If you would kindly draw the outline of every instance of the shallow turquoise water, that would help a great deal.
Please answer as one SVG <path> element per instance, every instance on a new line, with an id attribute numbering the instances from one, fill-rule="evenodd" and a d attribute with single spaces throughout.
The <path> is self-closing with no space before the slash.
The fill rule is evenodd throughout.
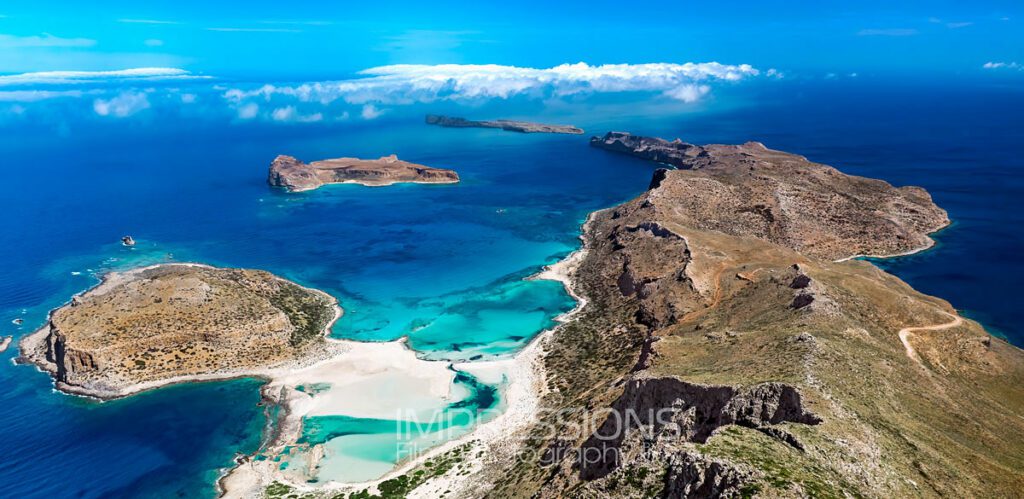
<path id="1" fill-rule="evenodd" d="M 1017 90 L 966 85 L 962 87 L 849 86 L 795 82 L 733 96 L 724 92 L 691 112 L 624 105 L 608 107 L 573 101 L 551 112 L 536 104 L 513 102 L 490 108 L 438 109 L 415 106 L 373 122 L 311 125 L 225 124 L 176 117 L 144 122 L 74 118 L 62 130 L 30 126 L 0 135 L 6 184 L 0 204 L 5 221 L 0 236 L 0 335 L 21 336 L 44 323 L 46 312 L 88 287 L 105 271 L 165 261 L 199 261 L 211 264 L 265 269 L 337 296 L 347 312 L 331 334 L 375 341 L 410 335 L 410 344 L 427 357 L 464 359 L 512 352 L 573 304 L 557 283 L 522 280 L 576 248 L 579 224 L 589 212 L 627 200 L 647 187 L 654 165 L 586 147 L 586 137 L 512 134 L 493 130 L 455 130 L 423 126 L 423 112 L 532 118 L 575 123 L 599 134 L 612 128 L 701 142 L 763 141 L 770 147 L 793 151 L 851 172 L 926 187 L 958 223 L 940 235 L 941 245 L 929 252 L 884 264 L 920 290 L 946 298 L 1020 345 L 1024 310 L 1012 286 L 1024 275 L 1019 228 L 1024 210 L 1024 143 L 1019 118 L 1024 110 L 1024 96 Z M 171 387 L 115 403 L 99 404 L 52 393 L 46 375 L 4 362 L 0 367 L 0 484 L 0 495 L 26 497 L 189 497 L 213 495 L 212 481 L 236 454 L 256 451 L 263 421 L 255 380 Z M 393 153 L 412 161 L 459 170 L 463 183 L 449 186 L 402 185 L 377 189 L 346 185 L 291 196 L 266 187 L 268 161 L 282 152 L 308 160 L 345 155 L 373 157 Z M 376 456 L 385 447 L 369 440 L 357 448 Z M 131 250 L 116 243 L 126 233 L 140 243 Z"/>

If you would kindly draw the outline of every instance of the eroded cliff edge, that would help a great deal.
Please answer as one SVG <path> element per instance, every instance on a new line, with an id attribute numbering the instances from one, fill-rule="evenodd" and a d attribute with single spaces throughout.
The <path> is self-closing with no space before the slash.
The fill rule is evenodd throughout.
<path id="1" fill-rule="evenodd" d="M 1024 487 L 1024 353 L 959 316 L 946 301 L 918 293 L 897 278 L 863 261 L 837 261 L 860 254 L 900 254 L 930 245 L 928 234 L 949 222 L 924 190 L 845 175 L 830 167 L 753 143 L 736 146 L 694 146 L 688 169 L 656 171 L 649 190 L 631 202 L 593 214 L 584 229 L 585 253 L 572 279 L 588 303 L 576 319 L 557 330 L 546 343 L 543 364 L 548 378 L 540 422 L 521 436 L 513 460 L 497 457 L 468 490 L 495 496 L 863 497 L 1012 495 Z"/>
<path id="2" fill-rule="evenodd" d="M 305 288 L 260 270 L 218 268 L 193 264 L 166 264 L 107 275 L 101 284 L 73 298 L 70 303 L 53 311 L 45 327 L 21 341 L 21 359 L 35 364 L 53 376 L 57 387 L 62 391 L 104 399 L 116 398 L 174 382 L 256 375 L 270 368 L 303 364 L 329 356 L 335 351 L 324 339 L 325 332 L 341 312 L 334 299 L 324 293 Z"/>
<path id="3" fill-rule="evenodd" d="M 298 192 L 312 190 L 327 184 L 338 183 L 353 183 L 369 186 L 385 186 L 397 183 L 447 184 L 460 182 L 458 174 L 452 170 L 435 168 L 399 160 L 395 154 L 374 160 L 344 157 L 305 163 L 291 156 L 281 155 L 274 159 L 270 166 L 267 181 L 270 186 L 284 188 L 290 192 Z"/>

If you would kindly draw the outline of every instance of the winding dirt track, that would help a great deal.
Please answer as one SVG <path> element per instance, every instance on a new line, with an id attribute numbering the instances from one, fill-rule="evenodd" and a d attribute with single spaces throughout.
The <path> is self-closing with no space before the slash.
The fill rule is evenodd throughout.
<path id="1" fill-rule="evenodd" d="M 931 331 L 948 329 L 959 326 L 964 322 L 960 316 L 943 311 L 942 313 L 954 319 L 949 322 L 940 324 L 914 327 L 907 327 L 900 330 L 898 335 L 906 350 L 906 356 L 923 366 L 921 361 L 915 350 L 909 341 L 910 335 L 916 331 Z"/>

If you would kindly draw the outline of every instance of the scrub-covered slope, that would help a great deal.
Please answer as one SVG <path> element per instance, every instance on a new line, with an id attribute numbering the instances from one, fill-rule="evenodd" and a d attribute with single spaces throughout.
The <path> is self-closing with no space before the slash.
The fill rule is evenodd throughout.
<path id="1" fill-rule="evenodd" d="M 546 347 L 547 390 L 541 420 L 525 437 L 514 460 L 500 457 L 477 480 L 491 495 L 712 497 L 751 495 L 771 497 L 1011 496 L 1024 488 L 1024 353 L 963 318 L 945 301 L 918 293 L 898 279 L 863 261 L 834 261 L 863 253 L 891 255 L 927 245 L 927 234 L 948 222 L 923 190 L 844 175 L 834 169 L 751 143 L 740 146 L 697 146 L 691 170 L 657 171 L 649 191 L 630 202 L 592 215 L 584 230 L 586 253 L 574 276 L 577 291 L 589 300 L 581 315 L 552 335 Z"/>

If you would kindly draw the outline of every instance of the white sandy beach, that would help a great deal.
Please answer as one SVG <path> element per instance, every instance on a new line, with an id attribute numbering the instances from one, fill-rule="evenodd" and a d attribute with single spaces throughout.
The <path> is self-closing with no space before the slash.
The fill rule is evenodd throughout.
<path id="1" fill-rule="evenodd" d="M 453 375 L 446 362 L 420 360 L 400 342 L 378 343 L 345 342 L 346 351 L 334 359 L 300 370 L 275 376 L 267 386 L 271 391 L 283 386 L 290 393 L 283 402 L 293 423 L 301 420 L 301 415 L 337 414 L 394 417 L 394 408 L 429 404 L 434 397 L 448 397 Z M 460 363 L 453 366 L 457 370 L 466 372 L 489 384 L 504 384 L 501 396 L 504 412 L 472 429 L 468 434 L 441 444 L 404 462 L 376 480 L 358 483 L 329 482 L 313 485 L 295 479 L 301 476 L 281 472 L 275 462 L 248 460 L 229 472 L 218 482 L 224 497 L 259 497 L 266 486 L 275 481 L 287 484 L 300 491 L 334 491 L 372 489 L 383 481 L 405 474 L 427 460 L 465 444 L 471 445 L 470 454 L 481 452 L 488 456 L 515 451 L 517 434 L 534 421 L 545 389 L 541 354 L 545 340 L 555 330 L 549 330 L 540 334 L 512 359 Z M 577 301 L 575 309 L 557 318 L 561 322 L 567 321 L 586 304 L 572 289 L 571 278 L 586 252 L 582 248 L 533 277 L 561 282 Z M 433 478 L 415 490 L 410 497 L 437 497 L 445 490 L 454 495 L 475 485 L 452 472 Z M 334 388 L 321 397 L 310 397 L 290 389 L 296 386 L 330 382 Z M 380 398 L 369 396 L 366 391 L 379 383 L 401 383 L 407 385 Z M 481 466 L 479 459 L 469 466 Z M 408 396 L 411 389 L 416 395 Z"/>

